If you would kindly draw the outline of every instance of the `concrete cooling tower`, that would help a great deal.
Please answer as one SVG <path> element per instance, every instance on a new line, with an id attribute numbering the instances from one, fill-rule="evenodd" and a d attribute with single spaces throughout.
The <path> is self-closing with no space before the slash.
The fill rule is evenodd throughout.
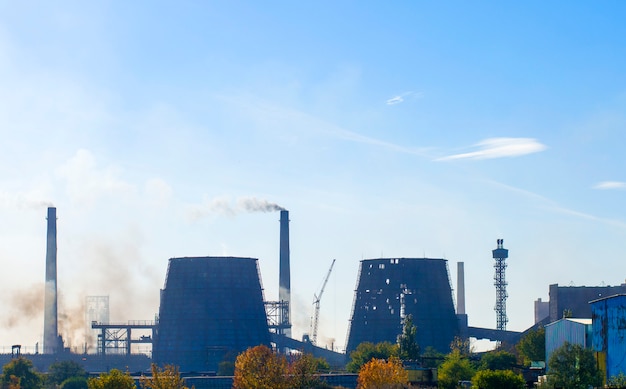
<path id="1" fill-rule="evenodd" d="M 187 257 L 170 259 L 164 288 L 161 292 L 158 329 L 156 334 L 153 354 L 156 364 L 171 364 L 179 366 L 182 372 L 215 372 L 226 354 L 236 354 L 251 347 L 263 344 L 270 346 L 270 338 L 257 262 L 256 258 L 224 257 Z"/>
<path id="2" fill-rule="evenodd" d="M 398 335 L 402 332 L 402 319 L 410 313 L 417 328 L 417 340 L 422 350 L 430 346 L 441 352 L 449 352 L 451 343 L 459 331 L 453 301 L 446 260 L 442 259 L 412 258 L 362 259 L 355 296 L 347 344 L 347 353 L 353 351 L 362 341 L 376 343 L 386 341 L 395 343 Z"/>

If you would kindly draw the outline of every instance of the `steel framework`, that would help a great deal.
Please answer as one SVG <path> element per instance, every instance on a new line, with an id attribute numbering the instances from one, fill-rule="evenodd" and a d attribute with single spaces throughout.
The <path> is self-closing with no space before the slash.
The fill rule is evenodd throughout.
<path id="1" fill-rule="evenodd" d="M 496 301 L 495 308 L 497 319 L 497 329 L 505 331 L 508 320 L 506 312 L 506 300 L 508 296 L 506 289 L 507 283 L 505 277 L 505 272 L 507 265 L 505 261 L 508 257 L 508 250 L 503 248 L 503 239 L 497 239 L 497 249 L 491 251 L 495 260 L 494 269 L 495 267 L 494 283 L 496 290 Z"/>

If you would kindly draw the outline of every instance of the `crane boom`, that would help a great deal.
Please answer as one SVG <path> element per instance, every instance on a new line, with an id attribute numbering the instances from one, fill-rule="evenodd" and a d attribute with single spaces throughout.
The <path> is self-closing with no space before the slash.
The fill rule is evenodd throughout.
<path id="1" fill-rule="evenodd" d="M 311 341 L 315 346 L 317 339 L 317 334 L 319 318 L 320 305 L 320 301 L 329 278 L 333 268 L 335 262 L 334 258 L 324 280 L 320 290 L 318 294 L 314 294 L 314 303 L 313 301 L 314 309 L 313 328 L 312 332 Z"/>

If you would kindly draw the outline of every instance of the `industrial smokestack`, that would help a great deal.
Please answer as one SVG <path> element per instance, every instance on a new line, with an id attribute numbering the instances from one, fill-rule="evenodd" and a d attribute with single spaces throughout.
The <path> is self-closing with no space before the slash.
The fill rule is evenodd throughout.
<path id="1" fill-rule="evenodd" d="M 284 332 L 287 337 L 291 337 L 290 304 L 290 259 L 289 236 L 289 212 L 286 210 L 280 210 L 280 241 L 279 264 L 279 301 L 286 303 L 281 313 L 281 323 L 287 324 L 287 327 Z"/>
<path id="2" fill-rule="evenodd" d="M 45 354 L 53 354 L 57 352 L 59 343 L 58 332 L 57 297 L 57 247 L 56 208 L 49 206 L 47 216 L 47 239 L 46 262 L 45 289 L 44 322 L 44 327 L 43 350 Z"/>
<path id="3" fill-rule="evenodd" d="M 465 315 L 465 297 L 464 274 L 464 262 L 458 262 L 457 265 L 457 315 Z"/>

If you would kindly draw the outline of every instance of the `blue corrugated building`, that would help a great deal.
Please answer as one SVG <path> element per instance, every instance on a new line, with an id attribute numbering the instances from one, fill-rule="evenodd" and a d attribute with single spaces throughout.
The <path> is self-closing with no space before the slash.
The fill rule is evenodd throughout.
<path id="1" fill-rule="evenodd" d="M 576 344 L 586 348 L 591 348 L 592 342 L 592 319 L 563 318 L 545 326 L 546 356 L 546 362 L 548 362 L 552 353 L 566 342 L 572 344 Z"/>
<path id="2" fill-rule="evenodd" d="M 626 294 L 619 294 L 591 301 L 591 306 L 593 323 L 592 327 L 593 335 L 593 348 L 596 353 L 598 359 L 599 365 L 605 374 L 605 379 L 609 379 L 622 373 L 626 374 Z"/>

